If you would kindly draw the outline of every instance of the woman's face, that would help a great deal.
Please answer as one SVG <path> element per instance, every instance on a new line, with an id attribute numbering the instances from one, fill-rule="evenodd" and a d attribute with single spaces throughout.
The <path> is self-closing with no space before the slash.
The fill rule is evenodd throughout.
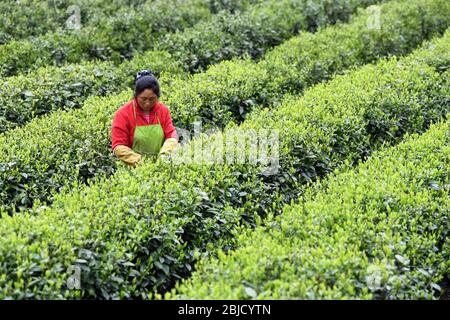
<path id="1" fill-rule="evenodd" d="M 146 111 L 150 111 L 154 106 L 158 100 L 158 98 L 156 94 L 150 89 L 146 89 L 138 95 L 137 98 L 138 103 L 142 110 Z"/>

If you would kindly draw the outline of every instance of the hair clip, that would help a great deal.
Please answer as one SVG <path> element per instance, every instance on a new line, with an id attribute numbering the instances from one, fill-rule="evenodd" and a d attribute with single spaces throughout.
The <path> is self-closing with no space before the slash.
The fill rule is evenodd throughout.
<path id="1" fill-rule="evenodd" d="M 152 76 L 154 75 L 150 72 L 152 71 L 146 70 L 142 70 L 138 72 L 136 76 L 136 81 L 143 77 L 144 76 Z"/>

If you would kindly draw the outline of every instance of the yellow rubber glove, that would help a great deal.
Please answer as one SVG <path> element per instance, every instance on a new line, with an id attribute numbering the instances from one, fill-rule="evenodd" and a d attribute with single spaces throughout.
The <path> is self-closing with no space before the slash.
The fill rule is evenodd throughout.
<path id="1" fill-rule="evenodd" d="M 138 164 L 142 157 L 141 155 L 135 152 L 130 148 L 128 146 L 122 145 L 118 145 L 114 150 L 114 154 L 121 160 L 127 164 L 134 167 Z"/>
<path id="2" fill-rule="evenodd" d="M 178 142 L 175 138 L 170 138 L 166 140 L 165 141 L 159 153 L 161 155 L 165 154 L 167 155 L 172 153 L 176 146 L 177 146 Z"/>

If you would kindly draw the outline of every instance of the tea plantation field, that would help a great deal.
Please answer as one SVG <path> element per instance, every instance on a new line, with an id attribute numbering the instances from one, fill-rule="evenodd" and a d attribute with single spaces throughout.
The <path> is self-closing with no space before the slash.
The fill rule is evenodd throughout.
<path id="1" fill-rule="evenodd" d="M 448 299 L 450 290 L 450 6 L 449 0 L 69 0 L 65 1 L 7 0 L 0 2 L 0 254 L 0 299 L 390 299 Z M 168 106 L 180 140 L 175 152 L 169 157 L 145 158 L 135 169 L 121 164 L 111 151 L 111 126 L 115 111 L 133 98 L 134 76 L 142 69 L 151 70 L 161 83 L 161 102 Z"/>

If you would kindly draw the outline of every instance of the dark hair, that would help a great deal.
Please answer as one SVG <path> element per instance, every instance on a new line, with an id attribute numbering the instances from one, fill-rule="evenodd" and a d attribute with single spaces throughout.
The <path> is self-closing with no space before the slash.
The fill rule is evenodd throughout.
<path id="1" fill-rule="evenodd" d="M 136 97 L 146 89 L 150 89 L 155 93 L 158 98 L 160 97 L 160 86 L 158 81 L 156 78 L 150 71 L 146 70 L 141 70 L 143 71 L 138 72 L 135 78 L 135 84 L 134 97 Z"/>

